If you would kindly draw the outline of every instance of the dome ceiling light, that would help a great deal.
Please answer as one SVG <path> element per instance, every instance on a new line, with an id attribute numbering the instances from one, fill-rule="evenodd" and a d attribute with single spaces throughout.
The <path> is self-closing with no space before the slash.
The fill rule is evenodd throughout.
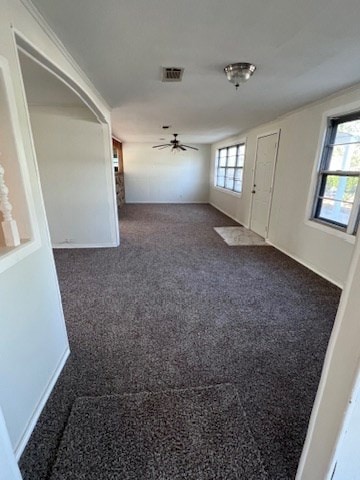
<path id="1" fill-rule="evenodd" d="M 226 75 L 228 80 L 234 85 L 237 91 L 240 83 L 245 83 L 252 76 L 256 69 L 256 66 L 250 63 L 242 62 L 227 65 L 224 69 Z"/>

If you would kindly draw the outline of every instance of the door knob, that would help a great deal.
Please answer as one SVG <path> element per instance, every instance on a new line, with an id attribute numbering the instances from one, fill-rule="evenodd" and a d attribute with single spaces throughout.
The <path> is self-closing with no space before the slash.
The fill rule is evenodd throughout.
<path id="1" fill-rule="evenodd" d="M 254 190 L 252 190 L 251 193 L 255 194 L 257 192 Z"/>

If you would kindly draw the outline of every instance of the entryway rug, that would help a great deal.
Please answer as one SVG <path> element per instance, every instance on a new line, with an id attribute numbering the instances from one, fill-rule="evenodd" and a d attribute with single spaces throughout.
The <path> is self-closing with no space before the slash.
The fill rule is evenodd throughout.
<path id="1" fill-rule="evenodd" d="M 223 239 L 229 246 L 253 246 L 255 245 L 268 246 L 268 245 L 263 238 L 250 230 L 244 227 L 214 227 L 214 229 Z"/>
<path id="2" fill-rule="evenodd" d="M 80 397 L 75 401 L 59 447 L 57 458 L 52 473 L 51 480 L 174 480 L 180 479 L 203 480 L 264 480 L 268 478 L 263 466 L 259 451 L 247 424 L 246 415 L 241 405 L 235 387 L 229 383 L 214 386 L 161 392 L 97 397 Z"/>

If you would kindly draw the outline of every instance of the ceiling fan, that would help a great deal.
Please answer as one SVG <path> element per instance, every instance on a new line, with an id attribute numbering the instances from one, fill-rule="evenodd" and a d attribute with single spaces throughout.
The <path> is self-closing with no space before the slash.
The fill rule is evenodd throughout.
<path id="1" fill-rule="evenodd" d="M 159 150 L 171 147 L 171 151 L 173 151 L 180 150 L 185 151 L 188 149 L 198 150 L 198 148 L 187 145 L 182 144 L 177 138 L 179 134 L 173 133 L 174 139 L 169 142 L 171 143 L 166 144 L 156 145 L 151 148 L 158 148 Z"/>

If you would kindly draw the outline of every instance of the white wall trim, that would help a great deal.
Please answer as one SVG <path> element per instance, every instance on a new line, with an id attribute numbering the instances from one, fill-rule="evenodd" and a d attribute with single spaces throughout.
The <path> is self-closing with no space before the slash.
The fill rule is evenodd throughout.
<path id="1" fill-rule="evenodd" d="M 16 46 L 21 52 L 50 73 L 63 83 L 80 98 L 85 105 L 94 113 L 100 123 L 107 123 L 107 120 L 101 109 L 96 103 L 77 81 L 73 80 L 63 69 L 58 66 L 43 53 L 40 51 L 38 47 L 33 45 L 32 42 L 25 38 L 24 34 L 13 28 L 14 38 Z"/>
<path id="2" fill-rule="evenodd" d="M 247 226 L 242 223 L 237 219 L 233 216 L 229 214 L 225 211 L 213 203 L 211 202 L 208 203 L 217 210 L 219 211 L 236 222 L 240 225 L 246 227 L 244 228 L 248 228 Z"/>
<path id="3" fill-rule="evenodd" d="M 129 202 L 126 202 L 125 209 L 126 205 L 137 204 L 150 204 L 148 205 L 155 204 L 170 204 L 174 205 L 197 204 L 208 204 L 208 201 L 181 201 L 183 202 L 177 201 L 133 201 Z"/>
<path id="4" fill-rule="evenodd" d="M 310 227 L 313 228 L 317 229 L 324 232 L 324 233 L 338 237 L 353 245 L 355 245 L 356 240 L 356 236 L 355 235 L 351 235 L 341 230 L 335 228 L 325 223 L 320 222 L 315 219 L 314 220 L 308 219 L 309 220 L 305 220 L 305 224 Z"/>
<path id="5" fill-rule="evenodd" d="M 111 135 L 112 139 L 114 139 L 120 143 L 122 144 L 123 142 L 124 144 L 123 140 L 122 140 L 114 134 L 112 132 Z"/>
<path id="6" fill-rule="evenodd" d="M 112 110 L 108 103 L 103 97 L 92 83 L 84 72 L 79 66 L 72 56 L 66 48 L 63 43 L 51 28 L 43 16 L 39 11 L 34 5 L 31 0 L 20 0 L 23 5 L 33 18 L 58 49 L 76 72 L 80 76 L 82 81 L 92 90 L 101 101 L 108 110 Z"/>
<path id="7" fill-rule="evenodd" d="M 360 110 L 360 100 L 336 107 L 327 110 L 322 114 L 319 137 L 315 156 L 307 202 L 305 212 L 305 223 L 312 227 L 321 229 L 327 233 L 330 234 L 341 237 L 352 244 L 356 242 L 348 239 L 352 237 L 355 238 L 353 235 L 340 231 L 328 224 L 318 225 L 320 224 L 313 220 L 314 205 L 318 182 L 318 176 L 323 150 L 324 150 L 326 135 L 328 128 L 328 119 L 334 116 L 340 116 L 349 114 Z"/>
<path id="8" fill-rule="evenodd" d="M 111 237 L 112 241 L 117 247 L 120 243 L 120 235 L 118 211 L 116 188 L 115 172 L 113 165 L 113 153 L 111 127 L 107 124 L 102 124 L 102 132 L 103 136 L 104 146 L 108 160 L 106 167 L 106 178 L 108 194 L 108 200 L 109 210 L 108 208 L 109 216 L 109 223 L 111 226 Z"/>
<path id="9" fill-rule="evenodd" d="M 268 239 L 264 240 L 270 245 L 280 251 L 294 260 L 307 268 L 328 281 L 341 289 L 343 289 L 344 286 L 339 282 L 338 282 L 326 274 L 327 273 L 322 272 L 315 267 L 311 264 L 301 259 L 297 256 L 280 247 L 273 243 Z"/>
<path id="10" fill-rule="evenodd" d="M 79 244 L 73 243 L 53 244 L 52 247 L 54 249 L 74 249 L 95 248 L 115 248 L 119 246 L 119 244 L 115 242 L 114 243 L 110 243 L 90 244 Z"/>
<path id="11" fill-rule="evenodd" d="M 56 383 L 63 368 L 70 353 L 69 347 L 67 347 L 61 357 L 55 370 L 45 388 L 43 393 L 34 410 L 20 438 L 15 447 L 15 455 L 17 460 L 19 460 L 34 429 L 42 411 Z"/>
<path id="12" fill-rule="evenodd" d="M 237 192 L 227 189 L 224 187 L 219 187 L 215 185 L 214 185 L 209 188 L 211 188 L 222 193 L 228 194 L 240 199 L 242 196 L 242 192 Z"/>

